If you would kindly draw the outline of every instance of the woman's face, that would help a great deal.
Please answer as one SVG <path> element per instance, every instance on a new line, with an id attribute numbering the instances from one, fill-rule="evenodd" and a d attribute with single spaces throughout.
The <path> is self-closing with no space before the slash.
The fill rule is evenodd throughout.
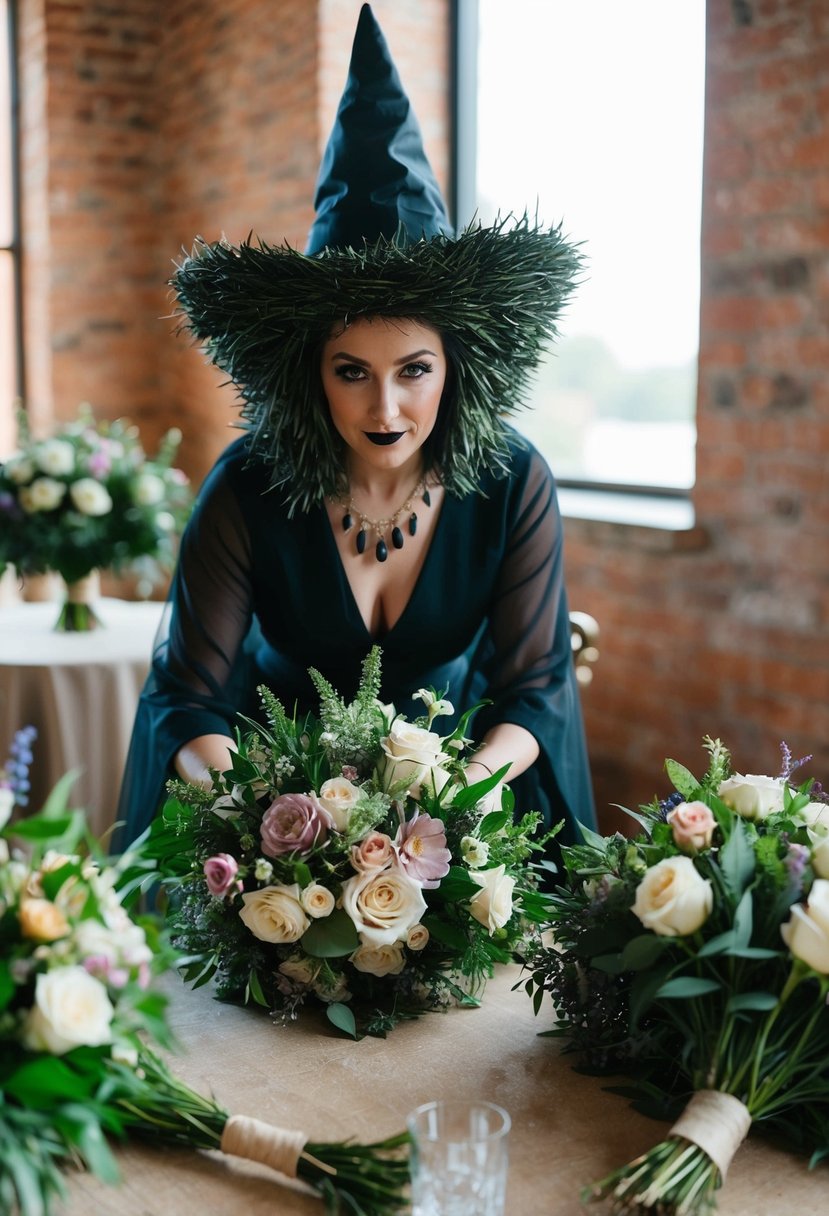
<path id="1" fill-rule="evenodd" d="M 328 339 L 323 348 L 321 363 L 322 382 L 333 424 L 355 457 L 376 468 L 399 469 L 415 458 L 435 426 L 447 372 L 447 363 L 442 339 L 436 330 L 407 319 L 360 318 Z"/>

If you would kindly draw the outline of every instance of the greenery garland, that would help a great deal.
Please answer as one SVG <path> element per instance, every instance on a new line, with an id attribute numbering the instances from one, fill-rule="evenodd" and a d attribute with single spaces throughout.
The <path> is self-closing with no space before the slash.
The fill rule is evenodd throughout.
<path id="1" fill-rule="evenodd" d="M 477 489 L 482 472 L 504 473 L 509 467 L 505 420 L 525 405 L 531 374 L 548 343 L 558 335 L 557 321 L 577 282 L 584 258 L 558 227 L 544 228 L 525 215 L 510 228 L 508 216 L 487 227 L 473 223 L 456 238 L 438 236 L 408 244 L 384 237 L 359 249 L 327 249 L 312 258 L 286 245 L 274 246 L 250 238 L 239 245 L 199 240 L 171 279 L 185 327 L 204 345 L 207 357 L 230 377 L 243 401 L 242 416 L 253 437 L 253 450 L 272 466 L 272 483 L 285 489 L 291 509 L 306 510 L 343 488 L 343 443 L 330 422 L 321 387 L 318 363 L 321 346 L 335 324 L 366 316 L 412 318 L 434 327 L 444 336 L 454 373 L 454 405 L 440 450 L 431 453 L 448 490 L 460 497 Z"/>

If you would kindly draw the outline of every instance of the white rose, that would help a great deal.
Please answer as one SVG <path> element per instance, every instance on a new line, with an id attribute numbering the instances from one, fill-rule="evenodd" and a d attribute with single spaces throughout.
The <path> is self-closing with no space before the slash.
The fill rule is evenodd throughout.
<path id="1" fill-rule="evenodd" d="M 734 774 L 719 785 L 718 795 L 725 804 L 743 818 L 754 820 L 764 819 L 771 813 L 783 810 L 784 794 L 784 782 L 780 779 L 759 775 Z"/>
<path id="2" fill-rule="evenodd" d="M 515 879 L 505 873 L 506 866 L 502 864 L 496 867 L 470 874 L 471 879 L 480 886 L 481 890 L 471 899 L 469 907 L 471 915 L 488 930 L 491 936 L 506 924 L 512 914 Z"/>
<path id="3" fill-rule="evenodd" d="M 781 926 L 781 935 L 792 955 L 806 963 L 818 973 L 829 975 L 829 881 L 819 878 L 814 881 L 805 905 L 792 905 L 789 922 Z"/>
<path id="4" fill-rule="evenodd" d="M 486 865 L 489 858 L 490 845 L 486 842 L 470 836 L 464 836 L 461 841 L 461 850 L 463 861 L 472 868 L 479 868 Z"/>
<path id="5" fill-rule="evenodd" d="M 807 832 L 811 843 L 811 863 L 814 871 L 820 879 L 829 879 L 829 836 L 824 831 L 807 828 Z"/>
<path id="6" fill-rule="evenodd" d="M 405 968 L 405 957 L 401 942 L 392 942 L 384 945 L 368 944 L 363 944 L 351 955 L 349 960 L 356 970 L 379 977 L 389 975 L 398 974 Z"/>
<path id="7" fill-rule="evenodd" d="M 4 827 L 8 821 L 14 808 L 15 798 L 14 792 L 10 787 L 4 786 L 0 786 L 0 830 Z"/>
<path id="8" fill-rule="evenodd" d="M 46 1051 L 59 1056 L 78 1046 L 97 1046 L 111 1042 L 111 1026 L 114 1010 L 104 985 L 79 966 L 59 967 L 37 977 L 35 991 L 35 1004 L 28 1014 L 23 1028 L 23 1039 L 25 1046 L 34 1051 Z"/>
<path id="9" fill-rule="evenodd" d="M 165 486 L 163 480 L 157 475 L 150 473 L 143 473 L 137 477 L 133 487 L 133 497 L 138 506 L 153 506 L 162 501 L 165 495 Z"/>
<path id="10" fill-rule="evenodd" d="M 310 926 L 310 921 L 301 904 L 299 883 L 288 886 L 275 885 L 242 895 L 244 906 L 239 915 L 245 925 L 258 939 L 278 944 L 296 942 Z"/>
<path id="11" fill-rule="evenodd" d="M 399 940 L 404 940 L 410 928 L 419 922 L 427 907 L 420 885 L 411 880 L 402 868 L 396 865 L 380 870 L 368 870 L 347 880 L 342 886 L 342 905 L 360 934 L 364 944 L 387 945 Z"/>
<path id="12" fill-rule="evenodd" d="M 93 478 L 82 478 L 70 485 L 70 496 L 77 510 L 83 514 L 90 516 L 103 516 L 112 510 L 113 502 L 106 488 Z"/>
<path id="13" fill-rule="evenodd" d="M 386 790 L 402 782 L 417 783 L 426 770 L 443 764 L 449 757 L 441 751 L 442 738 L 434 733 L 398 718 L 393 722 L 388 736 L 380 741 L 385 757 L 380 766 L 382 784 Z"/>
<path id="14" fill-rule="evenodd" d="M 175 517 L 169 511 L 162 511 L 157 513 L 155 522 L 160 530 L 167 532 L 174 532 L 176 525 Z"/>
<path id="15" fill-rule="evenodd" d="M 428 943 L 430 936 L 429 930 L 423 924 L 418 924 L 409 929 L 406 939 L 406 946 L 411 950 L 417 952 L 423 950 Z"/>
<path id="16" fill-rule="evenodd" d="M 361 789 L 343 777 L 329 779 L 324 782 L 319 791 L 318 800 L 332 818 L 335 829 L 340 832 L 346 832 L 350 815 L 362 793 Z"/>
<path id="17" fill-rule="evenodd" d="M 329 916 L 333 912 L 336 903 L 335 898 L 331 891 L 323 885 L 316 883 L 311 883 L 302 890 L 300 896 L 300 902 L 309 916 L 315 919 Z"/>
<path id="18" fill-rule="evenodd" d="M 100 956 L 106 959 L 110 964 L 115 965 L 119 957 L 119 934 L 112 929 L 97 920 L 88 919 L 80 922 L 75 929 L 74 934 L 75 945 L 82 959 L 88 958 L 92 956 Z"/>
<path id="19" fill-rule="evenodd" d="M 809 826 L 829 832 L 829 803 L 823 802 L 810 802 L 797 813 L 796 817 Z"/>
<path id="20" fill-rule="evenodd" d="M 35 474 L 35 466 L 29 458 L 21 454 L 11 457 L 3 467 L 6 475 L 15 485 L 23 485 L 31 481 Z"/>
<path id="21" fill-rule="evenodd" d="M 27 513 L 32 514 L 37 512 L 53 510 L 60 504 L 66 492 L 66 488 L 64 484 L 49 477 L 38 477 L 29 486 L 22 488 L 19 494 L 20 504 Z"/>
<path id="22" fill-rule="evenodd" d="M 72 444 L 64 440 L 52 439 L 38 445 L 33 454 L 37 465 L 44 473 L 52 475 L 63 475 L 72 472 L 75 466 L 75 453 Z"/>
<path id="23" fill-rule="evenodd" d="M 678 936 L 693 933 L 706 921 L 713 907 L 713 896 L 710 882 L 699 875 L 690 856 L 665 858 L 649 869 L 637 888 L 632 910 L 646 928 L 661 936 Z"/>
<path id="24" fill-rule="evenodd" d="M 279 972 L 294 983 L 301 985 L 310 985 L 316 976 L 321 964 L 303 956 L 287 960 L 280 964 L 278 968 Z"/>
<path id="25" fill-rule="evenodd" d="M 345 975 L 341 973 L 332 974 L 330 970 L 324 970 L 321 967 L 313 984 L 313 992 L 322 1000 L 329 1003 L 347 1001 L 351 995 L 348 989 Z"/>

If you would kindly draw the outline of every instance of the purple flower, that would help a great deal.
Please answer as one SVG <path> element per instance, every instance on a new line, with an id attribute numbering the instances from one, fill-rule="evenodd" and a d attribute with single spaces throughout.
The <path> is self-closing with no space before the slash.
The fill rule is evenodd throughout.
<path id="1" fill-rule="evenodd" d="M 294 853 L 307 853 L 316 845 L 324 842 L 332 825 L 332 819 L 315 798 L 309 795 L 288 793 L 278 796 L 265 813 L 260 828 L 262 852 L 273 857 Z"/>
<path id="2" fill-rule="evenodd" d="M 234 886 L 239 890 L 243 888 L 241 882 L 237 881 L 238 865 L 236 859 L 225 852 L 211 857 L 204 862 L 203 869 L 208 889 L 211 895 L 218 897 L 223 897 L 229 893 Z"/>
<path id="3" fill-rule="evenodd" d="M 410 821 L 401 824 L 396 839 L 399 860 L 409 877 L 427 889 L 438 888 L 440 879 L 449 873 L 451 854 L 446 845 L 445 825 L 442 821 L 418 811 Z"/>

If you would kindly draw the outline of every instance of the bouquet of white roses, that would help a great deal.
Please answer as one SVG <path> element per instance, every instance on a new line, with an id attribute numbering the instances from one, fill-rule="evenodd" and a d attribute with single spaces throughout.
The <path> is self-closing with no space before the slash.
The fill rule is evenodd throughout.
<path id="1" fill-rule="evenodd" d="M 13 810 L 25 802 L 33 731 L 19 731 L 9 761 L 0 771 L 0 1210 L 27 1216 L 49 1216 L 55 1200 L 65 1195 L 60 1165 L 82 1163 L 107 1182 L 118 1182 L 118 1169 L 106 1139 L 133 1134 L 194 1149 L 216 1149 L 255 1160 L 307 1181 L 326 1201 L 326 1210 L 364 1216 L 385 1216 L 400 1209 L 408 1176 L 403 1134 L 379 1144 L 308 1143 L 306 1135 L 233 1115 L 177 1080 L 147 1042 L 170 1046 L 163 995 L 153 990 L 151 978 L 173 960 L 153 917 L 135 919 L 128 914 L 129 902 L 153 872 L 137 853 L 107 865 L 88 836 L 82 812 L 67 809 L 71 774 L 58 785 L 40 814 L 12 821 Z"/>
<path id="2" fill-rule="evenodd" d="M 633 1073 L 639 1080 L 632 1091 L 644 1108 L 664 1114 L 688 1101 L 666 1139 L 586 1192 L 585 1198 L 610 1199 L 613 1212 L 684 1214 L 711 1211 L 731 1158 L 752 1124 L 773 1128 L 820 1160 L 829 1150 L 829 799 L 814 781 L 796 787 L 791 777 L 797 766 L 784 744 L 782 774 L 777 778 L 730 773 L 730 755 L 719 740 L 705 739 L 711 763 L 701 782 L 674 760 L 665 763 L 677 793 L 640 809 L 641 834 L 632 839 L 585 834 L 585 844 L 563 848 L 567 882 L 552 895 L 554 946 L 536 952 L 527 989 L 540 1009 L 545 991 L 551 995 L 560 1020 L 552 1033 L 564 1036 L 586 1065 Z"/>
<path id="3" fill-rule="evenodd" d="M 89 406 L 82 406 L 76 421 L 59 426 L 48 439 L 34 440 L 29 433 L 25 413 L 19 412 L 19 450 L 0 466 L 0 572 L 9 564 L 20 575 L 56 572 L 69 584 L 77 584 L 95 570 L 140 568 L 144 577 L 156 578 L 158 570 L 172 567 L 176 540 L 189 514 L 191 495 L 186 474 L 171 465 L 182 437 L 179 430 L 170 430 L 162 440 L 155 459 L 148 458 L 140 442 L 137 428 L 121 420 L 97 423 Z"/>
<path id="4" fill-rule="evenodd" d="M 268 724 L 240 732 L 231 770 L 215 775 L 211 790 L 171 782 L 172 797 L 153 826 L 148 847 L 172 891 L 169 923 L 176 944 L 193 957 L 184 974 L 197 984 L 215 976 L 219 996 L 258 1003 L 290 1019 L 309 996 L 324 1001 L 330 1021 L 349 1034 L 386 1032 L 401 1018 L 455 1001 L 476 1005 L 495 964 L 509 960 L 545 917 L 545 903 L 528 862 L 540 816 L 533 812 L 514 824 L 509 790 L 497 809 L 486 805 L 504 771 L 469 786 L 465 778 L 464 733 L 472 711 L 463 715 L 456 731 L 444 738 L 430 728 L 451 706 L 432 691 L 420 690 L 426 713 L 411 723 L 379 703 L 380 651 L 375 647 L 366 659 L 356 700 L 347 705 L 315 670 L 310 673 L 321 699 L 320 717 L 290 718 L 268 689 L 260 689 Z"/>

